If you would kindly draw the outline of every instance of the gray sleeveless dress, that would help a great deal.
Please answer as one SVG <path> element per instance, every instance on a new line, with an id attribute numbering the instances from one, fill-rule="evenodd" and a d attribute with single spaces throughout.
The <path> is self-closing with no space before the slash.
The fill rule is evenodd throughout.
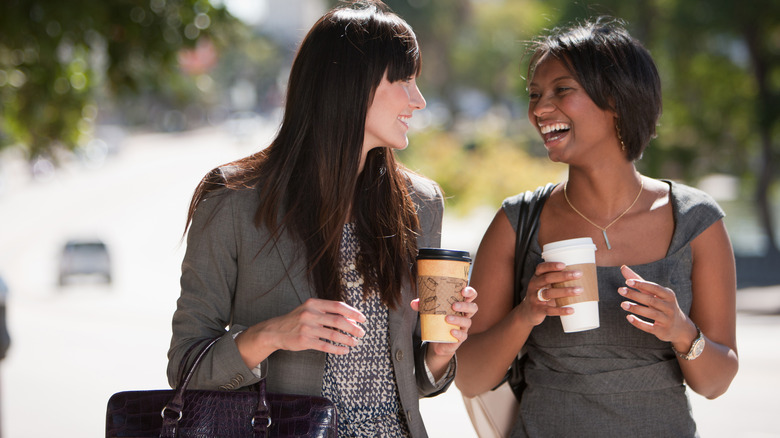
<path id="1" fill-rule="evenodd" d="M 617 288 L 626 285 L 618 267 L 598 267 L 600 329 L 564 334 L 559 317 L 549 317 L 532 331 L 526 346 L 528 359 L 524 371 L 527 384 L 512 437 L 698 437 L 688 400 L 682 374 L 671 345 L 633 327 L 625 319 L 626 313 L 619 305 L 625 299 L 617 293 Z M 674 290 L 682 310 L 688 315 L 692 301 L 691 278 L 692 260 L 690 242 L 725 214 L 710 196 L 694 188 L 668 181 L 676 228 L 666 258 L 651 263 L 630 267 L 644 278 Z M 538 237 L 534 236 L 525 269 L 524 292 L 536 265 L 542 261 Z M 502 207 L 516 230 L 520 196 L 505 199 Z"/>

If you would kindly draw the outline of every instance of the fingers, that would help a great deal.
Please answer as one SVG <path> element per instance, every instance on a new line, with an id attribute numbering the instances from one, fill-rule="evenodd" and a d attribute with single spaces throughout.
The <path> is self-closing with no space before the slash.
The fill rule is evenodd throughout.
<path id="1" fill-rule="evenodd" d="M 285 349 L 294 350 L 312 349 L 334 354 L 347 354 L 350 348 L 358 345 L 358 339 L 365 335 L 365 330 L 358 324 L 365 322 L 366 318 L 361 312 L 345 303 L 312 298 L 285 317 L 291 322 L 284 324 L 280 329 L 281 335 L 288 339 L 285 343 Z"/>
<path id="2" fill-rule="evenodd" d="M 304 303 L 305 307 L 317 309 L 325 313 L 329 313 L 341 315 L 347 319 L 359 322 L 365 322 L 366 318 L 360 311 L 349 305 L 344 302 L 311 298 Z"/>
<path id="3" fill-rule="evenodd" d="M 654 335 L 661 340 L 670 341 L 684 328 L 688 318 L 681 310 L 675 293 L 673 290 L 645 280 L 624 265 L 620 270 L 626 278 L 626 287 L 618 288 L 618 293 L 629 300 L 621 303 L 621 308 L 630 313 L 626 317 L 628 322 L 635 327 L 643 331 Z"/>
<path id="4" fill-rule="evenodd" d="M 582 277 L 582 272 L 578 270 L 563 270 L 566 264 L 560 263 L 545 262 L 538 265 L 534 276 L 529 283 L 525 301 L 529 302 L 533 313 L 538 316 L 531 319 L 538 324 L 546 316 L 559 316 L 573 313 L 573 309 L 566 307 L 557 307 L 555 300 L 561 298 L 576 296 L 582 293 L 583 289 L 579 286 L 565 287 L 557 287 L 553 285 L 568 282 Z"/>
<path id="5" fill-rule="evenodd" d="M 560 272 L 564 270 L 566 266 L 564 263 L 558 262 L 542 262 L 536 266 L 534 276 L 541 277 L 549 273 Z"/>
<path id="6" fill-rule="evenodd" d="M 642 280 L 644 279 L 626 265 L 622 265 L 620 269 L 621 269 L 621 272 L 626 279 Z"/>

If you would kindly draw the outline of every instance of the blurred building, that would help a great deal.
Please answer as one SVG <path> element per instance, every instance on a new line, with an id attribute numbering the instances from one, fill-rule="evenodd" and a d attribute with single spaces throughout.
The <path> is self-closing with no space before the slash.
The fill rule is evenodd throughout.
<path id="1" fill-rule="evenodd" d="M 263 33 L 273 36 L 283 43 L 292 45 L 294 48 L 300 42 L 311 27 L 326 11 L 326 5 L 324 0 L 266 0 L 268 7 L 268 12 L 260 23 Z"/>
<path id="2" fill-rule="evenodd" d="M 248 24 L 256 28 L 260 32 L 273 38 L 285 45 L 295 48 L 306 33 L 314 23 L 318 19 L 326 12 L 327 6 L 325 0 L 223 0 L 231 13 Z"/>

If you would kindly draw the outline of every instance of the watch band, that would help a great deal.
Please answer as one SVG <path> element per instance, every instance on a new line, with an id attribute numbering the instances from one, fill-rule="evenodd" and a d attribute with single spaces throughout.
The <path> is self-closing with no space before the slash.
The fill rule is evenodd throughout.
<path id="1" fill-rule="evenodd" d="M 693 341 L 690 349 L 687 354 L 683 354 L 676 350 L 672 344 L 672 350 L 681 358 L 685 360 L 693 360 L 699 357 L 703 350 L 705 345 L 705 340 L 701 331 L 698 326 L 694 322 L 694 326 L 697 331 L 697 336 Z"/>

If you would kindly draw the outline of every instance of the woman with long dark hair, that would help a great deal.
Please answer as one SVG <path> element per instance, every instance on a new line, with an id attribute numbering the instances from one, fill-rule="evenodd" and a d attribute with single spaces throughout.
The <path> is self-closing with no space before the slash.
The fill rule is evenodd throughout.
<path id="1" fill-rule="evenodd" d="M 267 378 L 268 391 L 328 396 L 338 407 L 340 436 L 427 436 L 418 408 L 418 396 L 433 396 L 446 390 L 455 375 L 454 352 L 466 338 L 471 316 L 476 312 L 473 288 L 463 288 L 464 302 L 456 303 L 449 321 L 462 328 L 452 333 L 461 342 L 450 344 L 425 344 L 420 341 L 413 265 L 418 247 L 439 247 L 443 205 L 441 191 L 435 183 L 413 173 L 396 161 L 393 150 L 406 148 L 408 123 L 414 111 L 424 108 L 425 101 L 415 83 L 422 65 L 416 37 L 409 25 L 378 1 L 363 1 L 336 8 L 321 18 L 304 38 L 291 69 L 283 121 L 279 133 L 267 149 L 213 170 L 198 185 L 189 208 L 187 249 L 182 268 L 181 293 L 174 316 L 168 371 L 171 384 L 177 383 L 179 366 L 188 347 L 203 339 L 221 337 L 195 374 L 192 385 L 202 388 L 238 389 Z"/>

